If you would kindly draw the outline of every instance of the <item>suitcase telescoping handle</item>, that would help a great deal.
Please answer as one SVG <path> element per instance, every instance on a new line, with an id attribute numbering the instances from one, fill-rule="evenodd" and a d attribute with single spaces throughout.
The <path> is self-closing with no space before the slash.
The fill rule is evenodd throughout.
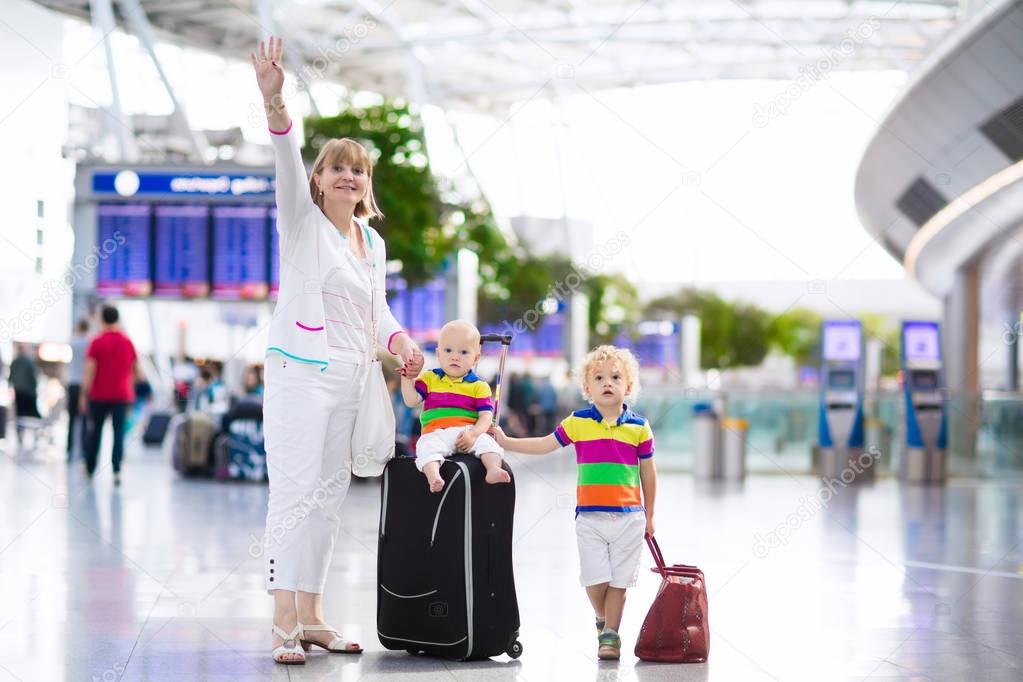
<path id="1" fill-rule="evenodd" d="M 504 372 L 506 359 L 508 350 L 513 338 L 511 334 L 490 333 L 481 335 L 481 344 L 492 342 L 499 342 L 501 345 L 501 350 L 498 374 L 495 382 L 494 393 L 494 407 L 493 422 L 495 426 L 499 424 L 499 415 L 501 391 L 501 385 Z"/>

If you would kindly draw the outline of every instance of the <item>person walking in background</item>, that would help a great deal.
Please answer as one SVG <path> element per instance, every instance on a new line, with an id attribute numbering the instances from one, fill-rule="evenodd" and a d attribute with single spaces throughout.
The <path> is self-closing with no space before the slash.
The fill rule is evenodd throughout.
<path id="1" fill-rule="evenodd" d="M 540 412 L 540 423 L 537 430 L 544 433 L 552 432 L 555 426 L 555 417 L 557 410 L 557 405 L 558 395 L 552 383 L 548 377 L 543 377 L 539 382 L 537 390 L 537 400 Z"/>
<path id="2" fill-rule="evenodd" d="M 258 365 L 250 365 L 245 370 L 243 381 L 243 394 L 247 397 L 255 397 L 262 398 L 264 391 L 264 385 L 262 375 L 262 368 Z"/>
<path id="3" fill-rule="evenodd" d="M 84 373 L 88 343 L 89 321 L 85 318 L 81 318 L 77 323 L 70 343 L 72 356 L 69 368 L 66 405 L 68 414 L 67 462 L 71 462 L 74 456 L 75 432 L 81 394 L 81 385 Z M 76 441 L 82 443 L 84 452 L 84 436 L 87 430 L 83 417 L 81 425 L 83 437 Z"/>
<path id="4" fill-rule="evenodd" d="M 79 403 L 80 414 L 88 414 L 88 433 L 86 449 L 86 467 L 90 480 L 96 469 L 102 430 L 107 417 L 111 417 L 113 432 L 112 465 L 115 485 L 120 485 L 120 472 L 123 456 L 126 414 L 129 407 L 135 400 L 134 380 L 143 378 L 134 346 L 126 334 L 120 328 L 117 308 L 108 305 L 102 308 L 103 331 L 92 340 L 88 347 Z"/>
<path id="5" fill-rule="evenodd" d="M 15 345 L 15 356 L 10 366 L 9 382 L 15 396 L 16 435 L 19 448 L 22 442 L 23 426 L 16 421 L 25 418 L 40 418 L 37 401 L 37 369 L 34 357 L 25 344 L 19 343 Z"/>
<path id="6" fill-rule="evenodd" d="M 536 403 L 537 396 L 533 378 L 528 371 L 521 379 L 521 414 L 527 434 L 536 432 L 536 425 L 539 409 Z"/>

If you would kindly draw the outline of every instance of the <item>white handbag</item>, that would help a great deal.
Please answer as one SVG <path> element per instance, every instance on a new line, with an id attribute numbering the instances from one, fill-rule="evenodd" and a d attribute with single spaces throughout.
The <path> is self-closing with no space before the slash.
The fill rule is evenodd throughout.
<path id="1" fill-rule="evenodd" d="M 362 395 L 352 435 L 352 473 L 362 477 L 368 477 L 381 475 L 387 462 L 394 456 L 395 448 L 396 422 L 391 398 L 384 377 L 381 363 L 376 354 L 376 342 L 377 328 L 375 298 L 375 277 L 372 271 L 370 277 L 371 297 L 372 335 L 369 344 L 362 384 Z"/>

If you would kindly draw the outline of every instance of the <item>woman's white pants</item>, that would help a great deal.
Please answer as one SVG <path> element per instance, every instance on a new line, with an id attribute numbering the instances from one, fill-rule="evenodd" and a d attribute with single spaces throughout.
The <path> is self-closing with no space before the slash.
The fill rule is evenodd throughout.
<path id="1" fill-rule="evenodd" d="M 276 352 L 267 354 L 265 367 L 264 436 L 269 477 L 269 496 L 264 543 L 265 584 L 268 592 L 276 589 L 322 593 L 340 524 L 340 508 L 351 481 L 351 438 L 360 400 L 360 359 L 331 359 L 328 368 L 322 372 L 319 366 L 287 358 Z"/>

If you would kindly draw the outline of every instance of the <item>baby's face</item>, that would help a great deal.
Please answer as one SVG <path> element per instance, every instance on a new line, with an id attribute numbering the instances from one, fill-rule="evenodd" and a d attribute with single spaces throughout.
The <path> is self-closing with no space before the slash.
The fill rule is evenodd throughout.
<path id="1" fill-rule="evenodd" d="M 437 350 L 437 356 L 441 367 L 447 375 L 456 378 L 462 377 L 469 372 L 479 359 L 480 351 L 478 342 L 474 341 L 475 337 L 470 331 L 457 329 L 446 330 L 439 338 Z"/>
<path id="2" fill-rule="evenodd" d="M 615 360 L 609 359 L 597 363 L 591 368 L 586 378 L 585 389 L 590 398 L 596 405 L 609 407 L 622 404 L 631 389 L 631 384 L 622 366 Z"/>

